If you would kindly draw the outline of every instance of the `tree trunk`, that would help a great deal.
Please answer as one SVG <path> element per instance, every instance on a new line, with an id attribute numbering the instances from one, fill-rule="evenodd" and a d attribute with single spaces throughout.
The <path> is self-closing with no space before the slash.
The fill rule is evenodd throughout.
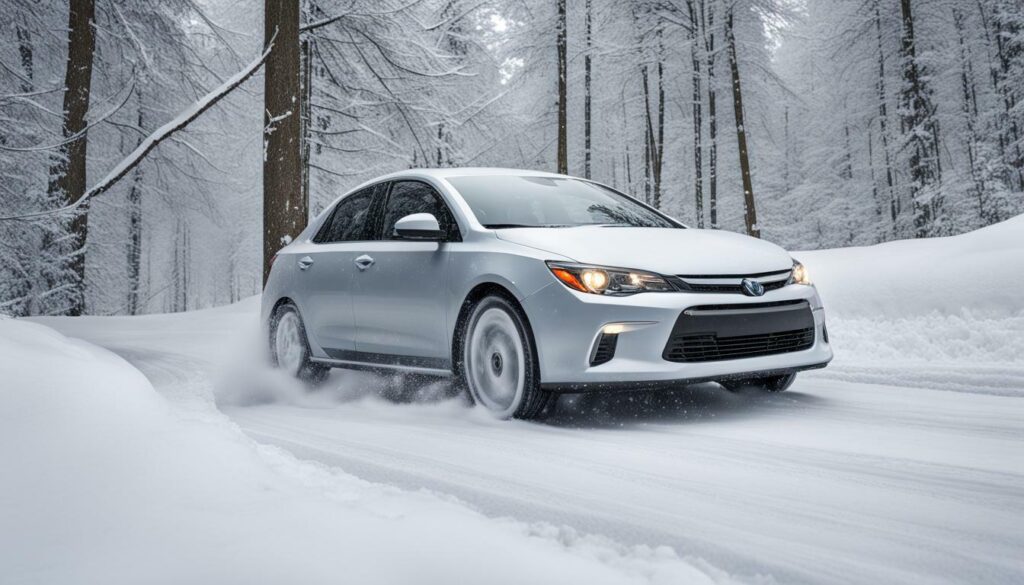
<path id="1" fill-rule="evenodd" d="M 709 218 L 711 229 L 718 229 L 717 198 L 717 99 L 715 83 L 715 54 L 714 3 L 701 0 L 701 12 L 706 21 L 703 27 L 705 39 L 705 54 L 708 83 L 708 137 L 709 141 L 708 158 L 708 196 Z"/>
<path id="2" fill-rule="evenodd" d="M 748 151 L 742 99 L 742 92 L 734 30 L 734 19 L 731 8 L 727 15 L 726 26 L 726 39 L 728 46 L 730 71 L 731 69 L 733 101 L 741 177 L 744 194 L 744 214 L 745 226 L 747 234 L 754 237 L 760 237 L 760 230 L 758 226 Z"/>
<path id="3" fill-rule="evenodd" d="M 884 166 L 889 198 L 890 219 L 892 223 L 892 231 L 895 236 L 896 225 L 900 207 L 899 197 L 896 191 L 890 151 L 890 141 L 888 125 L 887 102 L 885 79 L 885 57 L 881 27 L 880 0 L 875 0 L 874 7 L 874 12 L 878 54 L 878 80 L 877 87 L 880 131 L 880 137 L 884 160 Z"/>
<path id="4" fill-rule="evenodd" d="M 658 98 L 658 129 L 656 147 L 651 151 L 655 156 L 653 165 L 654 181 L 653 207 L 661 209 L 662 173 L 664 159 L 665 101 L 663 63 L 660 59 L 657 66 Z"/>
<path id="5" fill-rule="evenodd" d="M 977 6 L 982 28 L 985 38 L 987 50 L 987 58 L 989 66 L 989 77 L 992 89 L 996 94 L 1002 96 L 1000 80 L 1000 67 L 992 59 L 991 48 L 995 47 L 997 51 L 996 57 L 998 61 L 1002 62 L 1002 44 L 993 41 L 990 29 L 990 19 L 985 6 L 985 0 L 977 0 Z M 1004 179 L 1008 184 L 1013 185 L 1013 179 L 1011 175 L 1012 161 L 1008 149 L 1008 144 L 1010 140 L 1007 120 L 1010 116 L 1009 105 L 1004 98 L 1003 102 L 1004 112 L 999 117 L 995 125 L 994 131 L 997 137 L 997 143 L 1000 155 L 1004 165 Z M 1024 182 L 1018 181 L 1018 189 L 1024 190 Z M 1017 179 L 1021 179 L 1019 173 Z"/>
<path id="6" fill-rule="evenodd" d="M 784 107 L 784 132 L 783 171 L 783 191 L 788 194 L 792 187 L 791 180 L 791 139 L 790 124 L 789 105 Z"/>
<path id="7" fill-rule="evenodd" d="M 310 167 L 312 151 L 311 147 L 313 126 L 311 103 L 313 90 L 312 65 L 314 45 L 314 38 L 301 39 L 300 48 L 301 52 L 302 74 L 301 80 L 302 98 L 300 105 L 300 117 L 302 137 L 301 153 L 302 159 L 301 163 L 302 173 L 302 198 L 308 207 L 312 199 L 310 189 Z"/>
<path id="8" fill-rule="evenodd" d="M 135 174 L 128 196 L 129 230 L 129 241 L 127 255 L 127 268 L 128 294 L 126 312 L 130 315 L 137 315 L 140 309 L 140 283 L 142 248 L 142 193 L 143 169 L 140 164 L 135 170 Z M 140 129 L 144 128 L 143 105 L 140 91 L 138 101 L 137 124 Z M 142 138 L 137 141 L 141 144 Z"/>
<path id="9" fill-rule="evenodd" d="M 703 125 L 702 114 L 701 62 L 697 44 L 697 33 L 700 28 L 693 0 L 688 0 L 687 5 L 691 28 L 689 35 L 691 58 L 692 80 L 692 108 L 694 181 L 695 210 L 696 224 L 698 228 L 704 228 L 704 209 L 702 143 Z"/>
<path id="10" fill-rule="evenodd" d="M 567 145 L 567 29 L 566 0 L 556 0 L 557 4 L 558 18 L 556 34 L 558 89 L 558 123 L 557 150 L 557 173 L 568 174 Z"/>
<path id="11" fill-rule="evenodd" d="M 959 47 L 962 108 L 966 130 L 965 147 L 968 156 L 969 172 L 972 179 L 974 195 L 977 202 L 979 218 L 983 224 L 990 223 L 990 214 L 986 200 L 986 187 L 982 171 L 979 166 L 978 151 L 981 139 L 977 131 L 978 114 L 976 92 L 971 53 L 965 37 L 964 13 L 959 9 L 953 6 L 952 12 Z"/>
<path id="12" fill-rule="evenodd" d="M 646 125 L 645 130 L 645 150 L 644 159 L 645 173 L 644 182 L 645 202 L 652 205 L 652 179 L 654 175 L 654 162 L 657 157 L 655 149 L 655 144 L 653 122 L 650 106 L 650 97 L 649 78 L 647 64 L 641 65 L 642 77 L 642 84 L 644 100 Z"/>
<path id="13" fill-rule="evenodd" d="M 591 124 L 592 120 L 591 113 L 591 86 L 592 80 L 591 76 L 592 20 L 592 0 L 585 0 L 585 43 L 584 68 L 584 178 L 591 178 L 592 143 Z"/>
<path id="14" fill-rule="evenodd" d="M 918 62 L 911 0 L 901 0 L 903 76 L 900 115 L 905 148 L 909 153 L 910 192 L 914 209 L 913 223 L 916 237 L 924 237 L 933 233 L 941 202 L 937 193 L 928 192 L 941 182 L 941 166 L 939 158 L 939 131 L 930 92 Z"/>
<path id="15" fill-rule="evenodd" d="M 16 27 L 16 34 L 21 65 L 25 75 L 25 79 L 21 86 L 22 93 L 29 93 L 33 91 L 34 66 L 33 49 L 31 36 L 31 32 L 19 24 Z"/>
<path id="16" fill-rule="evenodd" d="M 263 210 L 263 279 L 265 284 L 275 253 L 289 243 L 305 226 L 308 220 L 308 204 L 303 193 L 301 105 L 303 99 L 300 77 L 301 67 L 299 33 L 299 0 L 265 0 L 265 44 L 273 43 L 273 48 L 266 60 L 264 93 L 265 105 L 265 152 L 263 170 L 264 205 Z"/>
<path id="17" fill-rule="evenodd" d="M 874 164 L 873 139 L 873 135 L 870 124 L 867 126 L 866 141 L 868 160 L 868 168 L 870 181 L 872 189 L 872 199 L 875 205 L 875 213 L 877 225 L 881 225 L 883 221 L 883 215 Z"/>
<path id="18" fill-rule="evenodd" d="M 63 105 L 63 137 L 69 139 L 84 131 L 87 123 L 86 119 L 89 109 L 95 41 L 94 19 L 95 5 L 94 0 L 70 0 L 68 36 L 68 51 L 65 77 Z M 61 147 L 50 169 L 49 191 L 52 199 L 67 204 L 77 202 L 86 192 L 87 136 L 83 134 Z M 72 315 L 82 315 L 85 307 L 85 250 L 88 232 L 87 214 L 85 209 L 79 209 L 70 224 L 76 250 L 70 266 L 77 287 L 67 314 Z"/>
<path id="19" fill-rule="evenodd" d="M 1007 30 L 1004 26 L 1004 15 L 999 15 L 995 21 L 995 33 L 997 53 L 1000 70 L 998 77 L 998 89 L 1003 98 L 1009 132 L 1008 143 L 1013 145 L 1013 155 L 1009 162 L 1015 173 L 1019 190 L 1024 190 L 1024 155 L 1021 148 L 1021 138 L 1016 116 L 1017 104 L 1017 98 L 1015 94 L 1019 89 L 1014 86 L 1012 80 L 1008 79 L 1014 65 L 1011 50 L 1007 45 L 1007 39 L 1019 36 L 1020 30 Z"/>

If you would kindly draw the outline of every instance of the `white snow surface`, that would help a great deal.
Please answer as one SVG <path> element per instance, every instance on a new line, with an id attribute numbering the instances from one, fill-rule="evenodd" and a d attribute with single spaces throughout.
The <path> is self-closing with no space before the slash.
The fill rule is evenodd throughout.
<path id="1" fill-rule="evenodd" d="M 831 337 L 838 358 L 819 375 L 835 379 L 903 385 L 980 393 L 1024 395 L 1024 215 L 970 233 L 946 238 L 896 241 L 874 246 L 794 253 L 807 267 L 825 303 Z"/>
<path id="2" fill-rule="evenodd" d="M 824 297 L 837 360 L 825 370 L 802 375 L 792 389 L 779 395 L 726 391 L 713 384 L 671 391 L 563 397 L 557 415 L 547 423 L 499 422 L 445 394 L 446 384 L 334 371 L 326 388 L 311 392 L 269 370 L 258 356 L 257 298 L 224 308 L 174 315 L 0 320 L 0 449 L 5 473 L 0 485 L 0 583 L 709 583 L 1014 583 L 1024 581 L 1024 302 L 1013 290 L 1024 288 L 1023 217 L 963 236 L 794 255 L 808 266 Z"/>

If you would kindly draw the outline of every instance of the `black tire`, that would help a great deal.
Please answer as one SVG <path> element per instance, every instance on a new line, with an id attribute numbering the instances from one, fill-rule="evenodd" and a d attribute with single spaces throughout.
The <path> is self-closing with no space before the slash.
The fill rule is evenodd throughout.
<path id="1" fill-rule="evenodd" d="M 730 391 L 736 391 L 746 387 L 753 387 L 769 392 L 781 392 L 787 390 L 794 382 L 796 378 L 796 373 L 778 375 L 763 377 L 726 380 L 721 381 L 720 384 Z"/>
<path id="2" fill-rule="evenodd" d="M 479 404 L 500 418 L 537 419 L 545 415 L 552 401 L 553 393 L 541 389 L 539 366 L 536 347 L 528 320 L 518 305 L 506 296 L 498 294 L 490 294 L 467 306 L 455 334 L 454 353 L 454 369 L 457 387 L 464 389 L 474 404 Z M 498 309 L 510 317 L 518 334 L 522 349 L 524 366 L 523 390 L 511 413 L 501 413 L 489 408 L 486 401 L 479 396 L 479 390 L 475 388 L 468 371 L 469 363 L 468 351 L 470 343 L 470 336 L 480 316 L 490 309 Z"/>
<path id="3" fill-rule="evenodd" d="M 271 319 L 268 339 L 272 364 L 276 367 L 281 367 L 278 359 L 276 339 L 278 327 L 282 319 L 289 314 L 293 314 L 297 320 L 302 346 L 302 350 L 299 367 L 293 372 L 294 376 L 311 386 L 317 386 L 324 382 L 330 373 L 330 367 L 310 360 L 311 352 L 303 321 L 296 307 L 289 302 L 278 306 Z"/>

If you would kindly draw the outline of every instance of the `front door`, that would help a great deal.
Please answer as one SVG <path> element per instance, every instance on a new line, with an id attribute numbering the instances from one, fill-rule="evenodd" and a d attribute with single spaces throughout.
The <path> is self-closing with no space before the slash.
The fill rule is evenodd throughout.
<path id="1" fill-rule="evenodd" d="M 448 336 L 448 270 L 450 241 L 431 242 L 400 239 L 394 231 L 395 223 L 404 216 L 417 213 L 432 213 L 438 220 L 444 234 L 458 234 L 452 216 L 439 194 L 427 183 L 416 181 L 398 181 L 391 184 L 384 203 L 377 240 L 363 245 L 355 260 L 356 268 L 355 320 L 357 328 L 356 348 L 363 360 L 409 366 L 443 369 L 450 369 L 450 350 Z"/>

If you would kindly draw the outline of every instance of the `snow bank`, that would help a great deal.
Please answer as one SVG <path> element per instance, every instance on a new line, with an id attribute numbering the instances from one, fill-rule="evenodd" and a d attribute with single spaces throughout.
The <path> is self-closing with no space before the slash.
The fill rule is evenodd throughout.
<path id="1" fill-rule="evenodd" d="M 855 247 L 793 253 L 807 266 L 831 313 L 842 317 L 897 318 L 938 313 L 984 317 L 1020 316 L 1024 309 L 1024 214 L 1006 221 L 969 233 L 952 237 L 895 241 L 867 247 Z"/>
<path id="2" fill-rule="evenodd" d="M 1024 394 L 1024 215 L 976 231 L 954 237 L 896 241 L 873 246 L 794 253 L 809 269 L 826 306 L 830 336 L 836 349 L 836 359 L 828 369 L 816 374 L 827 377 L 1000 394 Z"/>
<path id="3" fill-rule="evenodd" d="M 424 492 L 411 493 L 366 482 L 325 467 L 299 461 L 275 448 L 257 446 L 221 415 L 181 409 L 157 394 L 145 376 L 118 356 L 90 344 L 65 337 L 43 325 L 0 318 L 0 458 L 4 463 L 4 479 L 0 483 L 0 581 L 7 583 L 362 583 L 710 583 L 730 580 L 714 569 L 681 559 L 669 548 L 626 547 L 556 527 L 488 519 L 455 501 Z"/>

